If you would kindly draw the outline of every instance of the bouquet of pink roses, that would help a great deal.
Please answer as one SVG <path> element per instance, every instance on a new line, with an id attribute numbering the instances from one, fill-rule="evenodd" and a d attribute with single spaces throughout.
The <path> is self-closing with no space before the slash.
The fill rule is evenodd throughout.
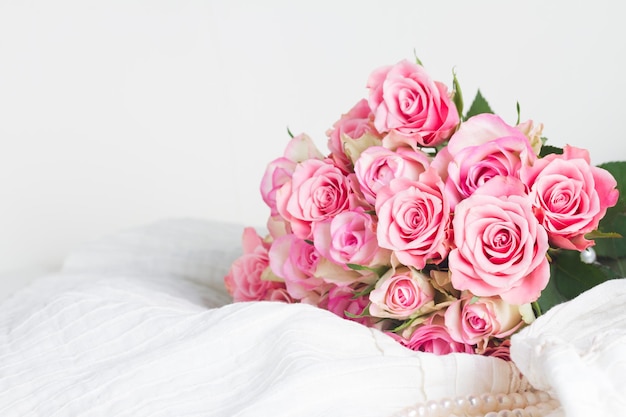
<path id="1" fill-rule="evenodd" d="M 443 83 L 432 80 L 420 63 L 403 61 L 374 71 L 366 82 L 369 95 L 344 114 L 327 133 L 329 153 L 321 153 L 306 134 L 292 137 L 282 156 L 269 163 L 261 182 L 261 195 L 270 210 L 267 236 L 259 236 L 253 228 L 244 229 L 242 256 L 234 262 L 224 282 L 235 301 L 265 300 L 309 303 L 341 316 L 385 331 L 408 348 L 439 354 L 462 352 L 508 357 L 508 338 L 544 310 L 616 275 L 595 259 L 579 258 L 588 252 L 597 237 L 619 237 L 598 230 L 601 219 L 618 201 L 617 181 L 608 170 L 591 165 L 588 151 L 571 146 L 560 149 L 543 145 L 542 125 L 531 121 L 510 125 L 493 113 L 479 91 L 466 115 L 456 75 L 451 93 Z"/>

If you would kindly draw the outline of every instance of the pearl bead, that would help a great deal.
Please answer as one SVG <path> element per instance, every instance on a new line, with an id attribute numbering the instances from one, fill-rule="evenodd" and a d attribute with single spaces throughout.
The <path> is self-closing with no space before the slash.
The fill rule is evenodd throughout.
<path id="1" fill-rule="evenodd" d="M 408 408 L 395 415 L 395 417 L 438 417 L 473 416 L 496 417 L 545 417 L 560 406 L 558 401 L 545 392 L 539 391 L 529 391 L 520 393 L 516 392 L 507 394 L 490 394 L 461 396 L 451 399 L 447 398 L 437 401 L 431 401 Z"/>
<path id="2" fill-rule="evenodd" d="M 596 254 L 595 250 L 593 248 L 589 247 L 589 248 L 583 250 L 580 254 L 580 258 L 582 262 L 587 264 L 591 264 L 595 262 L 597 257 Z"/>

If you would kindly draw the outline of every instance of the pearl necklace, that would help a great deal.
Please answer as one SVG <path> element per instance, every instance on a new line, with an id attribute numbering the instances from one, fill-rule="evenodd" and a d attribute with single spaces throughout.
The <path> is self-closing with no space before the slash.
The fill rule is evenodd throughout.
<path id="1" fill-rule="evenodd" d="M 541 417 L 546 416 L 559 407 L 559 402 L 544 391 L 526 391 L 506 394 L 485 394 L 478 396 L 473 395 L 423 403 L 407 408 L 396 414 L 392 417 Z"/>

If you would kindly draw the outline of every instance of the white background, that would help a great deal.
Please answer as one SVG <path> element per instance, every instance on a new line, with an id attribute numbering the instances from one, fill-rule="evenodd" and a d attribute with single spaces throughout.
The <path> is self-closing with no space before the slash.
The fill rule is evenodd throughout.
<path id="1" fill-rule="evenodd" d="M 618 1 L 386 1 L 183 1 L 90 1 L 0 0 L 0 275 L 26 268 L 55 269 L 71 249 L 105 234 L 167 217 L 195 217 L 263 226 L 268 213 L 257 189 L 266 164 L 281 154 L 288 139 L 287 126 L 295 133 L 308 132 L 325 151 L 325 130 L 366 93 L 365 82 L 373 68 L 412 58 L 415 50 L 433 77 L 449 85 L 454 67 L 468 103 L 479 86 L 496 112 L 512 124 L 516 120 L 515 104 L 519 100 L 523 118 L 543 122 L 551 145 L 570 144 L 591 149 L 593 163 L 626 158 L 624 127 L 626 28 Z"/>

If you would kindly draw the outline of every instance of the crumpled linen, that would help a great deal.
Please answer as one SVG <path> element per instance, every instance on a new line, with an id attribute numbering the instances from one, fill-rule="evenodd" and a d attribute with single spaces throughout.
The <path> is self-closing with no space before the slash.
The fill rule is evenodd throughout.
<path id="1" fill-rule="evenodd" d="M 231 304 L 221 281 L 233 259 L 240 253 L 241 226 L 191 220 L 171 220 L 133 229 L 89 243 L 69 256 L 61 273 L 44 277 L 0 304 L 0 416 L 268 416 L 388 416 L 417 402 L 460 395 L 518 391 L 524 385 L 513 365 L 498 359 L 458 354 L 441 357 L 410 351 L 383 334 L 308 305 L 263 302 Z"/>
<path id="2" fill-rule="evenodd" d="M 626 278 L 606 282 L 582 294 L 576 298 L 553 308 L 512 338 L 511 356 L 514 362 L 535 388 L 547 391 L 561 402 L 562 412 L 568 417 L 584 417 L 593 416 L 616 417 L 626 415 Z"/>

